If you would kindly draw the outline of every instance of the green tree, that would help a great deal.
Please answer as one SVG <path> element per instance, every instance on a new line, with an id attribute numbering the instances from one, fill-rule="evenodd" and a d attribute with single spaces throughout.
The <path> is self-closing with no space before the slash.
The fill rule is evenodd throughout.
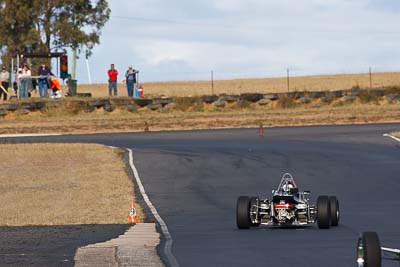
<path id="1" fill-rule="evenodd" d="M 106 0 L 32 0 L 28 1 L 0 0 L 0 50 L 3 63 L 9 64 L 11 57 L 24 52 L 26 45 L 32 45 L 33 52 L 42 53 L 48 53 L 60 49 L 69 48 L 88 51 L 90 52 L 93 46 L 100 43 L 100 38 L 101 30 L 109 18 L 111 12 Z"/>

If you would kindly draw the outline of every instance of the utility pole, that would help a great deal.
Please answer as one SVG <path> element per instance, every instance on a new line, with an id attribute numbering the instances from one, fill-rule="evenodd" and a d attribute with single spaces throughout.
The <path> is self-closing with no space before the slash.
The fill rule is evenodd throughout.
<path id="1" fill-rule="evenodd" d="M 288 93 L 290 91 L 290 87 L 289 74 L 289 68 L 287 68 L 287 87 Z"/>
<path id="2" fill-rule="evenodd" d="M 214 95 L 214 90 L 213 75 L 213 70 L 211 70 L 211 83 L 212 91 L 212 95 Z"/>
<path id="3" fill-rule="evenodd" d="M 72 64 L 72 71 L 71 76 L 72 80 L 76 80 L 76 69 L 77 53 L 77 49 L 75 48 L 74 50 L 73 48 Z"/>
<path id="4" fill-rule="evenodd" d="M 369 80 L 370 86 L 369 86 L 371 90 L 372 86 L 372 76 L 371 67 L 369 67 Z"/>

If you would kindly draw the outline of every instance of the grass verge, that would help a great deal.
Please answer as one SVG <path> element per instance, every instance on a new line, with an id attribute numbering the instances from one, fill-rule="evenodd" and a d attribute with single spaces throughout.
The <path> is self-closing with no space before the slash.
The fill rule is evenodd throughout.
<path id="1" fill-rule="evenodd" d="M 0 145 L 0 166 L 1 170 L 0 177 L 0 226 L 48 225 L 99 224 L 126 224 L 129 212 L 129 204 L 134 194 L 133 182 L 126 172 L 126 166 L 122 156 L 124 152 L 120 149 L 113 149 L 99 145 L 85 144 L 19 144 L 15 145 Z M 139 220 L 143 221 L 144 217 L 141 207 L 137 205 Z"/>
<path id="2" fill-rule="evenodd" d="M 48 116 L 38 112 L 32 112 L 26 115 L 18 115 L 7 117 L 1 120 L 0 127 L 0 134 L 37 133 L 56 133 L 67 134 L 71 133 L 120 132 L 143 132 L 148 127 L 150 131 L 207 129 L 224 128 L 243 128 L 258 127 L 260 123 L 266 126 L 286 126 L 371 123 L 400 122 L 400 110 L 398 102 L 389 103 L 385 100 L 381 100 L 378 104 L 374 101 L 345 103 L 340 99 L 331 104 L 317 103 L 305 105 L 288 105 L 293 102 L 284 102 L 289 108 L 285 108 L 266 106 L 259 106 L 253 103 L 248 108 L 234 109 L 227 108 L 216 110 L 212 104 L 204 105 L 204 111 L 198 111 L 188 108 L 189 111 L 173 111 L 164 113 L 156 111 L 149 112 L 147 108 L 140 109 L 136 112 L 129 112 L 123 109 L 117 109 L 111 113 L 105 112 L 101 109 L 88 113 L 81 112 L 75 115 L 67 114 L 60 114 L 56 116 Z"/>

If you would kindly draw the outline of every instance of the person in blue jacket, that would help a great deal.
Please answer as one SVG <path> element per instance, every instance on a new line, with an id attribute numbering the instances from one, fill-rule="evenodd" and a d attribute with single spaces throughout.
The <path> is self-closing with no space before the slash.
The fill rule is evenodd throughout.
<path id="1" fill-rule="evenodd" d="M 128 69 L 125 74 L 127 90 L 128 94 L 129 97 L 133 97 L 133 89 L 136 82 L 136 74 L 140 71 L 135 70 L 132 65 L 129 65 Z"/>
<path id="2" fill-rule="evenodd" d="M 54 75 L 48 67 L 44 63 L 39 67 L 38 71 L 38 75 L 40 76 L 38 81 L 39 91 L 40 97 L 46 97 L 48 96 L 48 92 L 47 91 L 49 88 L 48 81 L 48 77 L 50 76 L 54 76 Z"/>

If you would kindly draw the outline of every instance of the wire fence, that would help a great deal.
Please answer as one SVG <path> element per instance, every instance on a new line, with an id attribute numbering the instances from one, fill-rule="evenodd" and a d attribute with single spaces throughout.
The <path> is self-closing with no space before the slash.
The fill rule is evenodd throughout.
<path id="1" fill-rule="evenodd" d="M 261 93 L 276 93 L 300 91 L 326 91 L 341 90 L 355 88 L 377 88 L 395 86 L 400 86 L 400 74 L 396 68 L 388 69 L 367 67 L 363 72 L 353 73 L 344 71 L 339 74 L 319 74 L 309 73 L 301 69 L 289 68 L 283 70 L 281 75 L 267 75 L 268 72 L 258 72 L 252 71 L 237 73 L 220 72 L 213 70 L 201 72 L 168 72 L 160 73 L 152 72 L 150 76 L 156 75 L 159 81 L 151 81 L 144 75 L 145 71 L 140 72 L 141 77 L 140 82 L 144 88 L 145 94 L 152 95 L 183 96 L 222 94 Z M 81 88 L 86 88 L 94 95 L 101 96 L 101 92 L 106 92 L 107 84 L 96 84 L 89 86 L 82 85 Z M 123 88 L 120 92 L 125 93 Z M 123 87 L 122 83 L 119 88 Z"/>

